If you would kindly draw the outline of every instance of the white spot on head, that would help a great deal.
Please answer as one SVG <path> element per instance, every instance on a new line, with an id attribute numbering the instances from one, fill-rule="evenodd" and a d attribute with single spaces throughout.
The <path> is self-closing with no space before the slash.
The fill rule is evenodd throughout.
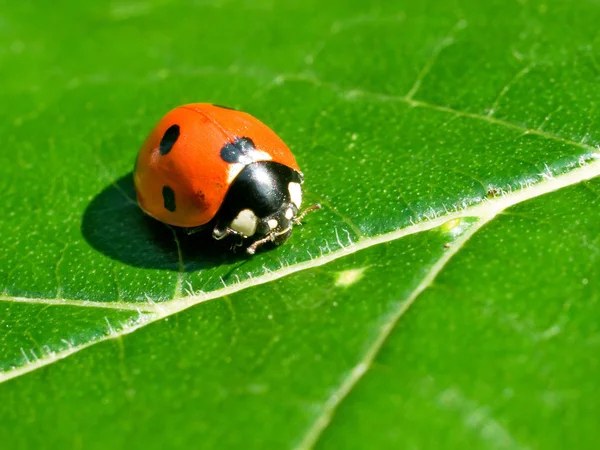
<path id="1" fill-rule="evenodd" d="M 335 286 L 340 287 L 347 287 L 352 285 L 359 281 L 363 277 L 366 267 L 362 267 L 364 268 L 346 270 L 341 272 L 336 273 L 336 277 Z"/>
<path id="2" fill-rule="evenodd" d="M 288 185 L 288 189 L 292 203 L 294 203 L 298 209 L 300 209 L 302 201 L 302 192 L 301 185 L 298 183 L 294 182 L 290 182 Z"/>
<path id="3" fill-rule="evenodd" d="M 290 208 L 288 208 L 285 213 L 285 217 L 289 220 L 291 220 L 292 219 L 294 215 L 292 209 Z"/>
<path id="4" fill-rule="evenodd" d="M 258 222 L 257 217 L 254 212 L 249 209 L 243 209 L 237 216 L 230 224 L 230 228 L 238 232 L 247 237 L 254 235 L 257 227 Z"/>
<path id="5" fill-rule="evenodd" d="M 277 228 L 278 225 L 278 221 L 275 219 L 271 219 L 269 220 L 268 221 L 268 225 L 270 229 L 274 229 Z"/>

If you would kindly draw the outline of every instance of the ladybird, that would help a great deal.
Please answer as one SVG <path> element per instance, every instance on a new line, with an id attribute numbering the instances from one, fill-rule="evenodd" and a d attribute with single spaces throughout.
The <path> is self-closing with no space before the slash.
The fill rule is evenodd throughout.
<path id="1" fill-rule="evenodd" d="M 138 203 L 146 214 L 166 224 L 184 228 L 189 234 L 212 226 L 212 237 L 218 241 L 227 238 L 233 241 L 232 248 L 245 245 L 247 253 L 254 254 L 258 248 L 267 243 L 282 244 L 291 236 L 293 225 L 298 225 L 306 213 L 321 208 L 317 203 L 301 212 L 303 175 L 290 149 L 270 128 L 249 114 L 229 108 L 206 103 L 195 103 L 177 107 L 166 114 L 151 131 L 140 149 L 135 166 L 134 179 Z"/>

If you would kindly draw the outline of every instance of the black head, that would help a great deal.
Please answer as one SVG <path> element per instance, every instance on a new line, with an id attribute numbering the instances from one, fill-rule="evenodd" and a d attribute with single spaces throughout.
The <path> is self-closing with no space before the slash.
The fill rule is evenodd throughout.
<path id="1" fill-rule="evenodd" d="M 223 203 L 216 217 L 216 224 L 212 234 L 215 239 L 222 239 L 231 235 L 237 236 L 241 245 L 248 245 L 247 249 L 248 253 L 254 253 L 257 247 L 268 242 L 278 245 L 286 241 L 291 235 L 292 227 L 298 220 L 298 215 L 302 200 L 302 186 L 303 179 L 301 173 L 284 165 L 268 161 L 263 161 L 250 164 L 244 167 L 230 186 Z"/>

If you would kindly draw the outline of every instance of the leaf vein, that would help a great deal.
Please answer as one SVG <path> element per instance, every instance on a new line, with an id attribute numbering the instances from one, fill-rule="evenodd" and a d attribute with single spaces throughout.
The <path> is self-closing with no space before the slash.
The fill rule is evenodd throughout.
<path id="1" fill-rule="evenodd" d="M 495 213 L 487 217 L 483 217 L 452 244 L 448 250 L 444 253 L 425 275 L 422 280 L 415 289 L 383 325 L 375 339 L 358 363 L 343 380 L 337 389 L 333 392 L 325 403 L 321 414 L 309 429 L 304 438 L 296 448 L 297 450 L 313 448 L 316 443 L 332 420 L 341 403 L 349 394 L 372 365 L 374 360 L 400 320 L 407 312 L 422 292 L 431 286 L 437 276 L 452 258 L 467 242 L 472 236 L 488 222 L 494 218 Z"/>

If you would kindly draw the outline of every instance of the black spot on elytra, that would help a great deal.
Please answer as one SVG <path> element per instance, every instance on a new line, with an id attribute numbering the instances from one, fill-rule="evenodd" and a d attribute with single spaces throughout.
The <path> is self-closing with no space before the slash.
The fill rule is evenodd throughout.
<path id="1" fill-rule="evenodd" d="M 252 151 L 256 150 L 253 141 L 249 138 L 244 137 L 240 138 L 236 138 L 233 143 L 228 143 L 221 148 L 220 155 L 223 160 L 228 163 L 235 163 L 250 164 L 254 161 L 251 155 Z"/>
<path id="2" fill-rule="evenodd" d="M 165 132 L 160 142 L 159 148 L 160 154 L 164 156 L 170 152 L 173 146 L 179 137 L 180 133 L 180 126 L 175 124 L 169 127 Z"/>
<path id="3" fill-rule="evenodd" d="M 215 104 L 211 104 L 214 106 L 220 108 L 229 110 L 238 111 L 237 109 L 231 107 Z"/>
<path id="4" fill-rule="evenodd" d="M 168 186 L 164 186 L 162 190 L 162 194 L 164 203 L 164 206 L 168 211 L 173 212 L 176 210 L 175 193 L 172 188 Z"/>

